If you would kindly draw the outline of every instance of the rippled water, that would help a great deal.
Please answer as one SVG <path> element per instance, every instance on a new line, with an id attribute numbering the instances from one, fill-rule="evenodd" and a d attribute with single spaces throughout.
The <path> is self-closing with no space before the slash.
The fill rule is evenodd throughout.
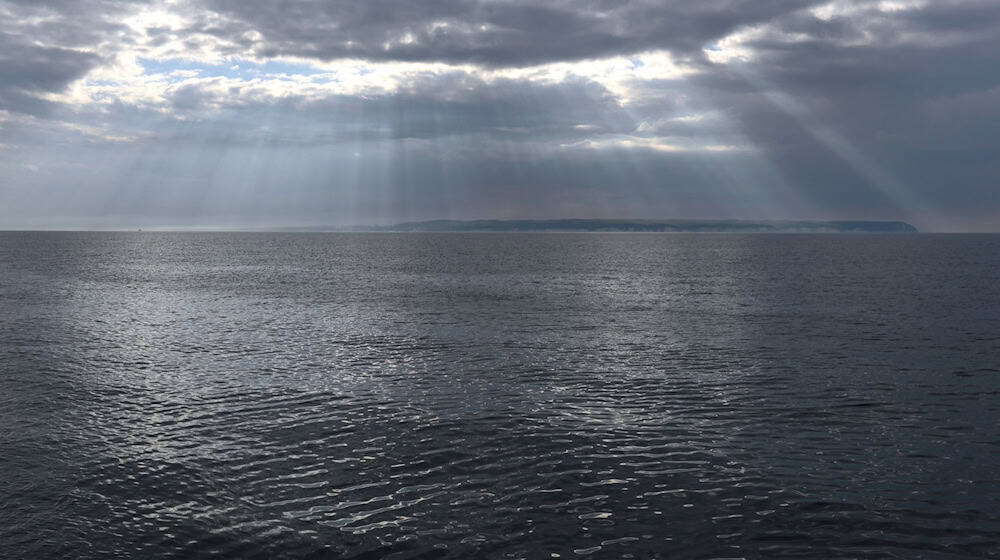
<path id="1" fill-rule="evenodd" d="M 286 557 L 364 558 L 1000 558 L 1000 236 L 501 234 L 332 234 L 2 233 L 0 248 L 0 556 L 12 558 Z"/>

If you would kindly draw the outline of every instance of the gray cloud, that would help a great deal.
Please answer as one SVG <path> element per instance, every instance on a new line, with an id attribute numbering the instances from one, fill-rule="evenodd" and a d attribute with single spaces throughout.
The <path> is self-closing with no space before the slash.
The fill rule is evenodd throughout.
<path id="1" fill-rule="evenodd" d="M 101 44 L 123 27 L 112 19 L 121 16 L 131 7 L 143 3 L 134 1 L 94 0 L 2 0 L 0 4 L 0 74 L 0 110 L 39 115 L 52 110 L 53 104 L 43 99 L 44 94 L 62 92 L 72 82 L 80 78 L 104 61 L 104 53 L 96 52 Z"/>
<path id="2" fill-rule="evenodd" d="M 433 61 L 480 64 L 490 66 L 521 66 L 548 62 L 585 59 L 655 49 L 666 49 L 698 57 L 701 47 L 741 26 L 769 20 L 784 13 L 817 3 L 809 0 L 706 0 L 699 2 L 569 0 L 541 3 L 530 0 L 491 1 L 459 0 L 336 2 L 309 0 L 289 4 L 257 0 L 204 0 L 205 7 L 228 18 L 225 25 L 209 19 L 191 30 L 234 38 L 239 45 L 264 57 L 291 56 L 320 59 L 359 58 L 380 61 Z M 248 32 L 260 33 L 259 40 Z"/>
<path id="3" fill-rule="evenodd" d="M 601 132 L 629 132 L 636 124 L 604 87 L 585 80 L 571 80 L 556 84 L 540 85 L 524 80 L 502 79 L 487 83 L 473 74 L 457 71 L 418 79 L 403 91 L 368 95 L 333 95 L 320 98 L 289 95 L 276 102 L 269 99 L 241 101 L 194 85 L 175 90 L 170 98 L 174 112 L 195 111 L 218 104 L 232 109 L 233 120 L 225 127 L 228 132 L 246 132 L 254 139 L 259 139 L 261 120 L 244 118 L 249 113 L 279 113 L 266 126 L 285 129 L 290 133 L 277 142 L 294 142 L 297 135 L 306 143 L 371 140 L 416 138 L 433 139 L 462 135 L 480 135 L 529 141 L 545 141 Z"/>
<path id="4" fill-rule="evenodd" d="M 37 114 L 42 113 L 51 108 L 51 103 L 39 98 L 38 94 L 60 92 L 72 81 L 82 76 L 99 62 L 99 57 L 93 54 L 59 47 L 41 47 L 6 33 L 0 33 L 0 66 L 0 74 L 3 78 L 0 82 L 0 108 L 22 113 Z"/>

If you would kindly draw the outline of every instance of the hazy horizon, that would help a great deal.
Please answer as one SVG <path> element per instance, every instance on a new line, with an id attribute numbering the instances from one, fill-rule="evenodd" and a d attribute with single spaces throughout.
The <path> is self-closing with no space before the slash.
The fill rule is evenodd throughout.
<path id="1" fill-rule="evenodd" d="M 413 223 L 425 223 L 445 220 L 430 219 L 404 222 L 381 223 L 311 224 L 307 223 L 291 224 L 231 224 L 227 225 L 211 224 L 171 224 L 167 223 L 125 224 L 51 224 L 16 227 L 0 227 L 0 231 L 45 232 L 166 232 L 279 233 L 425 233 L 420 231 L 381 229 Z M 488 221 L 546 221 L 579 220 L 640 221 L 692 221 L 773 222 L 810 222 L 817 223 L 843 221 L 886 222 L 899 222 L 915 226 L 918 234 L 995 234 L 1000 232 L 996 230 L 927 230 L 901 220 L 801 220 L 789 218 L 775 219 L 761 219 L 669 218 L 662 219 L 646 218 L 583 218 L 575 217 L 554 219 L 520 218 L 503 219 L 489 218 L 476 218 L 452 221 L 465 222 Z M 696 233 L 684 231 L 639 232 L 640 233 Z M 773 232 L 731 232 L 736 233 L 791 233 L 783 231 Z M 585 230 L 563 230 L 569 232 L 588 232 Z M 803 233 L 829 233 L 816 231 Z M 602 233 L 596 229 L 593 233 Z"/>

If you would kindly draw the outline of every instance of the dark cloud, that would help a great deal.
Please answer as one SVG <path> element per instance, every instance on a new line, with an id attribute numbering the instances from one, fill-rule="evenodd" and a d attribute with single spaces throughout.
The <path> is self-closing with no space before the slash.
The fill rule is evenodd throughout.
<path id="1" fill-rule="evenodd" d="M 38 115 L 44 114 L 53 108 L 53 104 L 43 99 L 44 94 L 60 93 L 72 82 L 103 62 L 107 53 L 98 52 L 101 44 L 123 27 L 115 18 L 123 15 L 129 8 L 144 3 L 135 1 L 93 0 L 2 0 L 0 7 L 0 52 L 0 110 Z"/>
<path id="2" fill-rule="evenodd" d="M 209 17 L 192 30 L 233 38 L 239 45 L 264 57 L 291 56 L 328 60 L 340 58 L 360 58 L 377 61 L 434 61 L 501 66 L 521 66 L 549 62 L 586 59 L 653 49 L 668 49 L 681 54 L 698 56 L 702 47 L 744 25 L 759 23 L 817 2 L 805 0 L 705 0 L 698 2 L 567 0 L 541 3 L 531 0 L 478 1 L 474 0 L 430 0 L 418 2 L 397 2 L 393 0 L 369 0 L 365 2 L 306 0 L 289 3 L 276 3 L 265 0 L 203 0 L 203 6 L 229 19 L 223 26 Z"/>
<path id="3" fill-rule="evenodd" d="M 100 58 L 91 53 L 56 47 L 46 47 L 38 46 L 6 33 L 0 33 L 0 109 L 16 112 L 32 114 L 41 114 L 51 108 L 51 103 L 39 98 L 39 94 L 60 92 L 71 82 L 82 76 L 99 62 Z"/>

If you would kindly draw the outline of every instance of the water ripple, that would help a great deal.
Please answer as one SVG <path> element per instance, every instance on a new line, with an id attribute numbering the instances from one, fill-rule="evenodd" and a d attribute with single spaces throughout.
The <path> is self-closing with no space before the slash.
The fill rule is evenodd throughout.
<path id="1" fill-rule="evenodd" d="M 1000 547 L 1000 443 L 996 340 L 1000 340 L 997 240 L 989 237 L 661 236 L 521 236 L 0 234 L 5 272 L 0 321 L 0 540 L 10 557 L 345 558 L 834 558 L 997 558 Z M 980 269 L 935 268 L 933 256 L 965 252 Z"/>

